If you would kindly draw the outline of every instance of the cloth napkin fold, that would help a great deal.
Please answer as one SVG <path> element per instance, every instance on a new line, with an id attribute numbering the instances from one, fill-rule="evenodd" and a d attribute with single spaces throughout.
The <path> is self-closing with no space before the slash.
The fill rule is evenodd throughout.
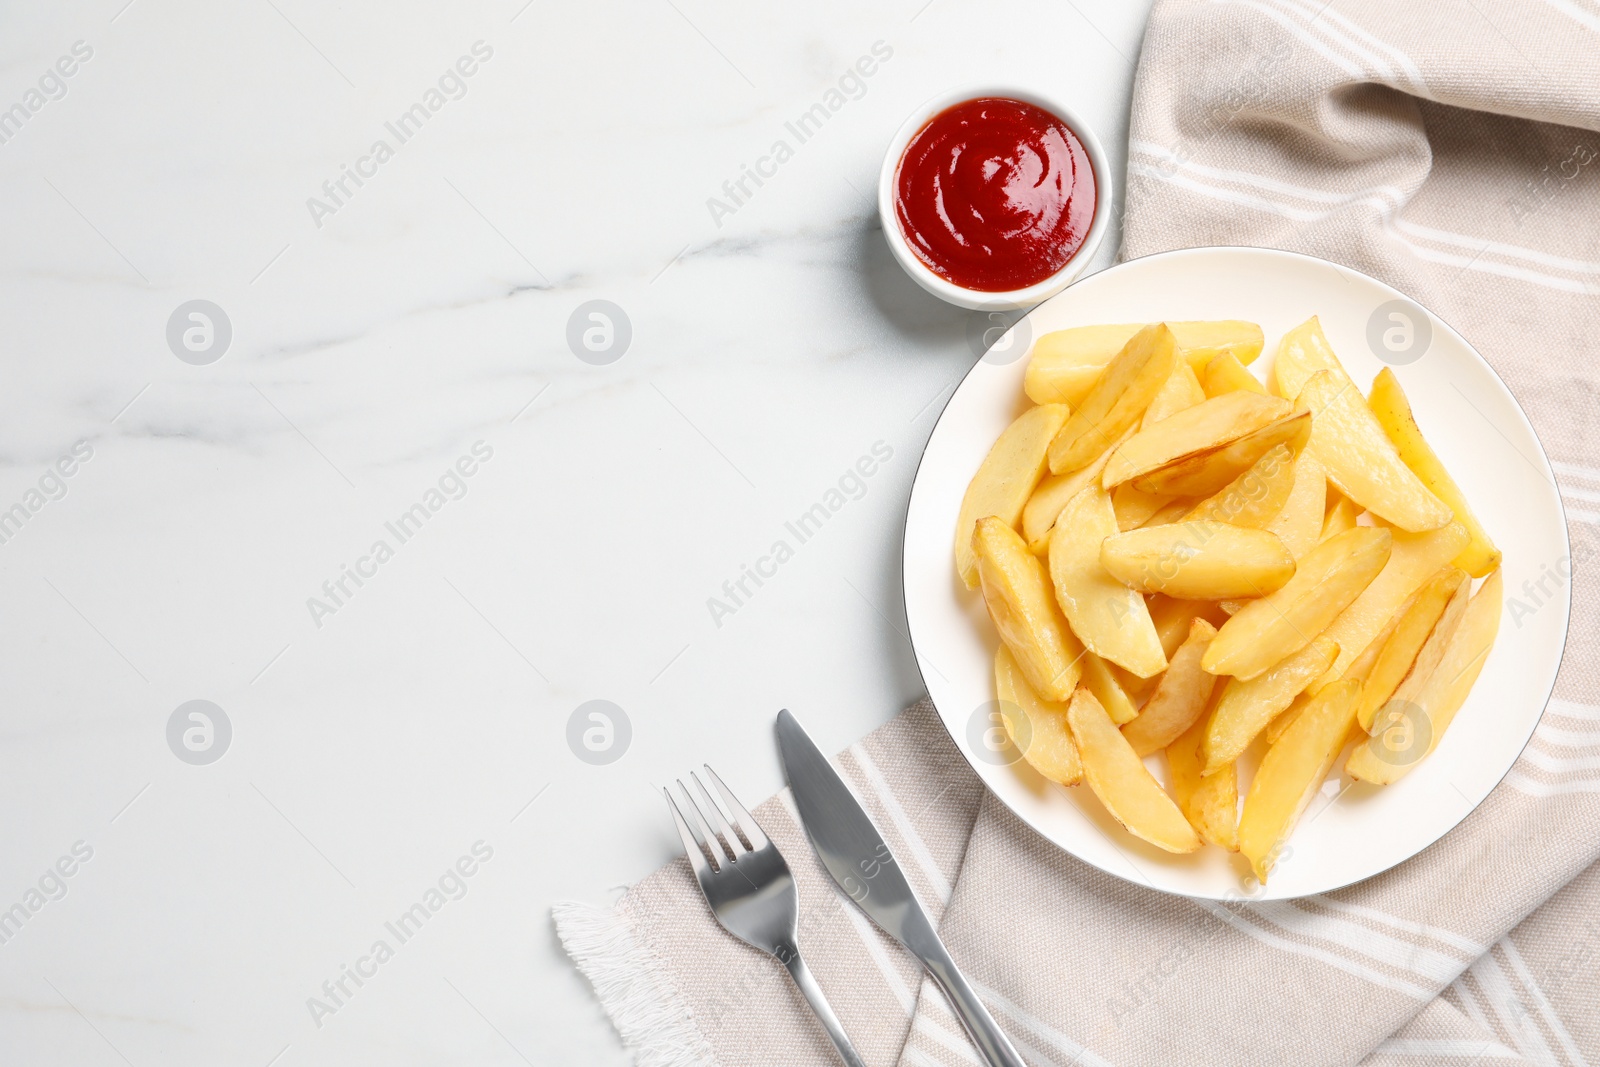
<path id="1" fill-rule="evenodd" d="M 1381 0 L 1158 0 L 1147 28 L 1135 89 L 1124 218 L 1124 257 L 1195 245 L 1246 244 L 1303 250 L 1384 278 L 1454 324 L 1496 368 L 1528 413 L 1558 472 L 1574 554 L 1551 565 L 1572 586 L 1573 620 L 1555 695 L 1527 751 L 1489 799 L 1440 842 L 1396 869 L 1345 890 L 1293 902 L 1200 902 L 1156 894 L 1105 875 L 1041 840 L 981 788 L 925 701 L 851 747 L 836 761 L 885 834 L 951 949 L 1031 1064 L 1354 1064 L 1388 1067 L 1600 1063 L 1600 698 L 1597 694 L 1596 548 L 1600 548 L 1600 466 L 1591 459 L 1600 395 L 1600 4 L 1592 0 L 1464 0 L 1408 5 Z M 681 860 L 645 879 L 609 910 L 568 903 L 554 909 L 558 933 L 642 1067 L 833 1065 L 833 1054 L 781 967 L 720 931 Z M 801 946 L 868 1064 L 917 1066 L 978 1064 L 955 1019 L 910 958 L 852 907 L 817 864 L 785 792 L 755 811 L 796 872 L 802 905 Z"/>

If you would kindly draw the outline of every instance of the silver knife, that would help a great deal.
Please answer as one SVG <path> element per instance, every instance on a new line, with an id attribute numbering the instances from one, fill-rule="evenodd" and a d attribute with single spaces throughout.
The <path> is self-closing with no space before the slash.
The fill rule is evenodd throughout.
<path id="1" fill-rule="evenodd" d="M 785 709 L 778 714 L 776 729 L 781 758 L 804 828 L 825 868 L 854 903 L 917 959 L 943 991 L 978 1049 L 991 1067 L 1027 1067 L 958 968 L 913 893 L 894 856 L 858 799 L 793 715 Z"/>

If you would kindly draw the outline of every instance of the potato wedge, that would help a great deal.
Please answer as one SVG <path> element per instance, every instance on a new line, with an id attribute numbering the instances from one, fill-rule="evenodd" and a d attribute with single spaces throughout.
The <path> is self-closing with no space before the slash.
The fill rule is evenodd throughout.
<path id="1" fill-rule="evenodd" d="M 1444 526 L 1454 518 L 1451 509 L 1428 489 L 1421 479 L 1407 467 L 1367 405 L 1358 388 L 1346 378 L 1341 382 L 1332 371 L 1318 371 L 1307 380 L 1297 397 L 1297 405 L 1312 410 L 1314 417 L 1309 448 L 1323 465 L 1329 480 L 1347 497 L 1379 517 L 1409 532 L 1419 532 Z"/>
<path id="2" fill-rule="evenodd" d="M 1165 654 L 1170 659 L 1188 636 L 1194 619 L 1201 618 L 1214 626 L 1219 626 L 1226 621 L 1227 614 L 1221 611 L 1216 603 L 1199 600 L 1182 600 L 1159 594 L 1147 597 L 1147 606 Z"/>
<path id="3" fill-rule="evenodd" d="M 1348 375 L 1334 353 L 1323 332 L 1318 317 L 1314 316 L 1288 332 L 1281 338 L 1272 369 L 1272 383 L 1277 395 L 1291 399 L 1297 396 L 1313 373 L 1324 370 L 1335 372 L 1337 377 L 1347 381 Z"/>
<path id="4" fill-rule="evenodd" d="M 997 649 L 995 660 L 996 692 L 1003 724 L 1008 737 L 1027 763 L 1047 779 L 1069 787 L 1082 780 L 1082 764 L 1067 722 L 1067 704 L 1058 702 L 1046 701 L 1030 685 L 1006 646 L 1002 645 Z"/>
<path id="5" fill-rule="evenodd" d="M 1140 427 L 1145 428 L 1180 411 L 1203 402 L 1206 396 L 1194 371 L 1186 361 L 1180 358 L 1166 381 L 1151 400 L 1142 417 Z"/>
<path id="6" fill-rule="evenodd" d="M 1291 406 L 1283 399 L 1245 392 L 1235 392 L 1220 396 L 1181 410 L 1157 423 L 1146 427 L 1122 444 L 1113 454 L 1102 475 L 1102 484 L 1109 489 L 1180 460 L 1218 449 L 1291 413 Z"/>
<path id="7" fill-rule="evenodd" d="M 1145 325 L 1136 323 L 1079 326 L 1040 335 L 1030 353 L 1024 379 L 1024 392 L 1036 403 L 1067 403 L 1075 407 L 1082 403 L 1107 365 Z"/>
<path id="8" fill-rule="evenodd" d="M 1144 678 L 1136 675 L 1113 663 L 1106 662 L 1106 666 L 1113 678 L 1135 706 L 1141 704 L 1153 690 L 1159 680 L 1159 675 Z"/>
<path id="9" fill-rule="evenodd" d="M 1470 579 L 1466 572 L 1452 566 L 1446 566 L 1429 578 L 1398 611 L 1394 628 L 1379 649 L 1364 685 L 1358 713 L 1358 722 L 1363 730 L 1369 729 L 1376 711 L 1390 698 L 1418 661 L 1418 655 L 1433 634 L 1447 607 L 1460 592 L 1462 611 L 1465 606 L 1465 589 L 1470 593 Z M 1445 628 L 1453 631 L 1453 621 Z"/>
<path id="10" fill-rule="evenodd" d="M 1112 666 L 1093 653 L 1085 651 L 1082 661 L 1081 684 L 1092 692 L 1115 724 L 1121 725 L 1132 720 L 1139 712 L 1119 681 Z"/>
<path id="11" fill-rule="evenodd" d="M 1286 505 L 1296 485 L 1298 462 L 1286 444 L 1273 447 L 1248 469 L 1215 494 L 1199 502 L 1185 517 L 1190 520 L 1214 520 L 1242 527 L 1267 528 Z M 1317 503 L 1317 519 L 1319 530 L 1322 514 L 1322 503 L 1319 499 Z"/>
<path id="12" fill-rule="evenodd" d="M 1393 721 L 1397 714 L 1403 715 L 1414 706 L 1421 690 L 1428 685 L 1433 673 L 1442 659 L 1464 616 L 1470 600 L 1470 578 L 1459 572 L 1466 580 L 1456 586 L 1432 630 L 1427 635 L 1403 679 L 1390 698 L 1382 704 L 1370 724 L 1362 729 L 1372 734 L 1381 733 L 1384 727 L 1377 720 Z M 1383 658 L 1381 651 L 1372 670 L 1374 675 Z M 1394 634 L 1401 633 L 1398 625 Z"/>
<path id="13" fill-rule="evenodd" d="M 1305 692 L 1298 696 L 1288 709 L 1280 715 L 1264 730 L 1262 735 L 1269 746 L 1274 745 L 1303 709 L 1306 704 L 1324 688 L 1337 682 L 1352 680 L 1364 685 L 1375 662 L 1382 643 L 1392 631 L 1395 620 L 1392 620 L 1363 654 L 1357 657 L 1340 675 L 1330 676 L 1326 675 L 1312 682 Z"/>
<path id="14" fill-rule="evenodd" d="M 1104 540 L 1100 553 L 1101 565 L 1115 578 L 1139 592 L 1164 594 L 1181 599 L 1208 600 L 1264 596 L 1283 586 L 1295 572 L 1295 563 L 1287 548 L 1273 533 L 1214 521 L 1185 521 L 1119 533 Z"/>
<path id="15" fill-rule="evenodd" d="M 1341 681 L 1352 680 L 1364 684 L 1376 659 L 1378 649 L 1371 648 L 1362 655 L 1357 657 L 1341 675 L 1330 677 L 1326 675 L 1313 681 L 1301 695 L 1295 698 L 1289 709 L 1279 716 L 1263 731 L 1262 735 L 1269 747 L 1276 742 L 1309 700 L 1319 694 L 1323 688 Z M 1386 637 L 1390 630 L 1386 629 L 1379 639 Z"/>
<path id="16" fill-rule="evenodd" d="M 1168 852 L 1185 853 L 1197 850 L 1201 843 L 1190 824 L 1168 794 L 1161 787 L 1091 693 L 1081 686 L 1073 695 L 1068 711 L 1069 724 L 1083 763 L 1085 780 L 1110 814 L 1132 834 Z"/>
<path id="17" fill-rule="evenodd" d="M 1046 475 L 1024 507 L 1022 529 L 1031 551 L 1038 555 L 1043 555 L 1047 552 L 1049 536 L 1057 516 L 1065 504 L 1090 484 L 1098 484 L 1099 477 L 1116 446 L 1112 445 L 1087 466 L 1062 475 Z M 1134 432 L 1131 427 L 1127 434 Z"/>
<path id="18" fill-rule="evenodd" d="M 1192 620 L 1190 632 L 1171 660 L 1170 664 L 1136 718 L 1122 727 L 1123 734 L 1137 755 L 1142 757 L 1170 745 L 1201 716 L 1210 700 L 1217 678 L 1201 669 L 1199 661 L 1218 630 L 1203 618 Z"/>
<path id="19" fill-rule="evenodd" d="M 1288 444 L 1291 450 L 1299 451 L 1312 433 L 1312 418 L 1309 411 L 1295 411 L 1288 415 L 1221 447 L 1183 458 L 1136 478 L 1133 483 L 1147 492 L 1162 492 L 1188 496 L 1205 496 L 1213 494 L 1247 470 L 1277 444 Z"/>
<path id="20" fill-rule="evenodd" d="M 1487 577 L 1470 601 L 1442 657 L 1425 682 L 1418 687 L 1409 708 L 1390 702 L 1393 713 L 1387 716 L 1381 708 L 1373 724 L 1380 731 L 1367 742 L 1357 746 L 1346 765 L 1346 772 L 1357 779 L 1387 785 L 1404 776 L 1438 745 L 1476 681 L 1496 638 L 1503 605 L 1502 573 L 1497 570 Z"/>
<path id="21" fill-rule="evenodd" d="M 1154 597 L 1146 597 L 1146 605 L 1150 612 L 1150 621 L 1155 623 L 1155 635 L 1162 640 L 1162 652 L 1170 660 L 1189 634 L 1189 624 L 1197 619 L 1204 619 L 1212 625 L 1223 625 L 1227 620 L 1227 613 L 1209 600 L 1178 600 L 1155 593 Z M 1138 702 L 1147 697 L 1161 677 L 1138 678 L 1114 664 L 1107 664 L 1111 674 L 1131 701 Z"/>
<path id="22" fill-rule="evenodd" d="M 1175 498 L 1147 519 L 1139 528 L 1144 528 L 1163 525 L 1181 520 L 1193 506 L 1192 498 Z"/>
<path id="23" fill-rule="evenodd" d="M 1328 539 L 1337 534 L 1353 528 L 1357 525 L 1357 521 L 1363 510 L 1331 486 L 1325 486 L 1325 492 L 1333 498 L 1325 514 L 1319 541 Z"/>
<path id="24" fill-rule="evenodd" d="M 1242 681 L 1236 678 L 1228 679 L 1215 703 L 1200 749 L 1203 775 L 1214 774 L 1233 764 L 1259 733 L 1290 707 L 1296 697 L 1331 666 L 1338 654 L 1338 645 L 1323 635 L 1253 679 Z"/>
<path id="25" fill-rule="evenodd" d="M 1278 591 L 1244 606 L 1223 625 L 1207 652 L 1203 668 L 1212 673 L 1230 675 L 1247 680 L 1255 677 L 1306 646 L 1358 597 L 1386 565 L 1394 539 L 1386 528 L 1357 527 L 1315 547 L 1303 559 L 1293 577 Z"/>
<path id="26" fill-rule="evenodd" d="M 1100 542 L 1117 531 L 1109 493 L 1092 485 L 1067 504 L 1057 519 L 1048 550 L 1049 572 L 1057 600 L 1074 633 L 1087 649 L 1141 677 L 1149 677 L 1165 669 L 1168 664 L 1142 596 L 1111 577 L 1100 563 Z"/>
<path id="27" fill-rule="evenodd" d="M 1309 689 L 1296 697 L 1287 709 L 1281 713 L 1262 731 L 1261 735 L 1269 749 L 1276 743 L 1304 709 L 1309 702 L 1316 694 Z"/>
<path id="28" fill-rule="evenodd" d="M 1044 334 L 1035 343 L 1025 375 L 1024 390 L 1037 404 L 1062 402 L 1079 406 L 1107 365 L 1145 324 L 1116 324 L 1077 327 Z M 1234 321 L 1168 322 L 1183 356 L 1197 375 L 1215 354 L 1230 353 L 1242 364 L 1249 364 L 1261 353 L 1264 337 L 1258 324 Z"/>
<path id="29" fill-rule="evenodd" d="M 1084 650 L 1060 613 L 1042 562 L 1028 551 L 1019 534 L 1001 520 L 993 516 L 981 518 L 974 528 L 973 541 L 983 598 L 1000 637 L 1035 691 L 1047 700 L 1067 701 L 1080 675 L 1079 658 Z"/>
<path id="30" fill-rule="evenodd" d="M 1294 479 L 1289 496 L 1280 511 L 1263 527 L 1279 537 L 1297 561 L 1319 542 L 1323 528 L 1326 499 L 1326 478 L 1321 463 L 1307 450 L 1303 450 L 1294 460 Z"/>
<path id="31" fill-rule="evenodd" d="M 1173 795 L 1180 809 L 1203 841 L 1235 852 L 1238 848 L 1238 797 L 1236 769 L 1232 763 L 1208 776 L 1202 776 L 1199 744 L 1208 724 L 1209 716 L 1201 716 L 1190 728 L 1167 748 L 1168 764 L 1172 779 Z"/>
<path id="32" fill-rule="evenodd" d="M 1366 649 L 1345 667 L 1341 673 L 1324 675 L 1313 682 L 1307 691 L 1314 695 L 1323 688 L 1338 681 L 1353 679 L 1365 685 L 1371 674 L 1381 650 L 1398 623 L 1399 619 L 1398 615 L 1387 623 Z"/>
<path id="33" fill-rule="evenodd" d="M 1257 877 L 1265 884 L 1283 845 L 1312 797 L 1317 793 L 1344 745 L 1355 717 L 1361 684 L 1352 680 L 1336 683 L 1309 700 L 1295 720 L 1262 759 L 1245 799 L 1239 827 L 1239 849 L 1250 861 Z"/>
<path id="34" fill-rule="evenodd" d="M 1184 321 L 1168 323 L 1174 334 L 1183 357 L 1198 375 L 1216 355 L 1230 354 L 1242 364 L 1248 365 L 1258 357 L 1264 346 L 1264 334 L 1258 324 L 1237 320 L 1216 320 L 1212 321 Z"/>
<path id="35" fill-rule="evenodd" d="M 1109 364 L 1081 404 L 1077 407 L 1049 445 L 1048 457 L 1051 473 L 1063 474 L 1088 464 L 1132 426 L 1136 424 L 1153 397 L 1169 377 L 1178 359 L 1175 337 L 1165 325 L 1158 324 L 1139 330 Z"/>
<path id="36" fill-rule="evenodd" d="M 1036 403 L 1067 403 L 1075 407 L 1082 403 L 1107 365 L 1146 324 L 1133 323 L 1078 326 L 1040 335 L 1030 353 L 1024 379 L 1024 392 Z"/>
<path id="37" fill-rule="evenodd" d="M 1383 571 L 1328 627 L 1326 634 L 1340 645 L 1340 656 L 1323 681 L 1339 677 L 1354 659 L 1364 651 L 1378 633 L 1395 615 L 1401 606 L 1432 575 L 1457 555 L 1469 538 L 1464 528 L 1456 522 L 1439 530 L 1415 535 L 1393 530 L 1393 548 Z"/>
<path id="38" fill-rule="evenodd" d="M 1124 531 L 1135 529 L 1149 522 L 1154 516 L 1176 498 L 1168 495 L 1144 493 L 1130 484 L 1124 484 L 1111 491 L 1112 502 L 1119 530 Z"/>
<path id="39" fill-rule="evenodd" d="M 1232 353 L 1222 353 L 1209 361 L 1205 366 L 1202 388 L 1206 397 L 1215 397 L 1227 392 L 1244 391 L 1266 394 L 1266 387 L 1248 371 Z"/>
<path id="40" fill-rule="evenodd" d="M 1014 528 L 1022 517 L 1025 506 L 1046 470 L 1046 449 L 1067 418 L 1069 409 L 1064 405 L 1048 405 L 1030 408 L 1011 423 L 995 442 L 967 488 L 958 515 L 955 545 L 956 564 L 959 575 L 968 589 L 976 589 L 978 580 L 976 562 L 972 552 L 972 532 L 979 518 L 993 515 Z"/>
<path id="41" fill-rule="evenodd" d="M 1464 495 L 1422 434 L 1406 397 L 1392 369 L 1384 368 L 1374 381 L 1368 404 L 1382 429 L 1397 450 L 1402 460 L 1440 500 L 1444 502 L 1468 531 L 1470 540 L 1453 564 L 1475 578 L 1484 577 L 1499 566 L 1501 555 L 1474 514 Z"/>

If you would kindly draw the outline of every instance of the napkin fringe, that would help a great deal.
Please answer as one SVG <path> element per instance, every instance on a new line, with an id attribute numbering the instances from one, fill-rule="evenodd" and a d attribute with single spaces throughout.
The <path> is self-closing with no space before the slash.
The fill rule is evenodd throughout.
<path id="1" fill-rule="evenodd" d="M 619 909 L 601 908 L 579 902 L 555 902 L 551 911 L 557 934 L 570 957 L 589 981 L 606 1013 L 638 1067 L 720 1067 L 709 1044 L 694 1024 L 691 1009 L 654 954 L 640 939 L 631 921 Z"/>

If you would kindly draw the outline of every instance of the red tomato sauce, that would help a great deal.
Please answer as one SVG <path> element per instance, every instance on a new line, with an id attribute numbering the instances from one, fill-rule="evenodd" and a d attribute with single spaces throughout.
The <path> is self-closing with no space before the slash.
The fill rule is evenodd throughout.
<path id="1" fill-rule="evenodd" d="M 1020 289 L 1044 280 L 1066 266 L 1082 245 L 1093 221 L 1097 192 L 1089 157 L 1080 139 L 1059 118 L 1040 107 L 1013 99 L 992 97 L 963 102 L 938 113 L 915 135 L 902 156 L 896 178 L 896 215 L 903 234 L 920 259 L 940 277 L 970 290 L 998 292 Z"/>

